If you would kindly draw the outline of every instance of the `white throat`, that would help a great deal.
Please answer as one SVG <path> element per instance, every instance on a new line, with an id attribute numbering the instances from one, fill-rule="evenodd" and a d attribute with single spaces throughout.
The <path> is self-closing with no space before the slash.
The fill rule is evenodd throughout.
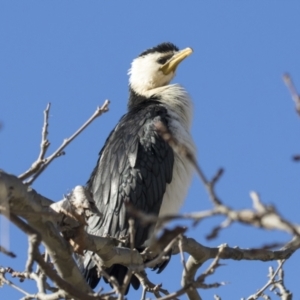
<path id="1" fill-rule="evenodd" d="M 146 92 L 155 88 L 164 86 L 168 84 L 172 80 L 176 73 L 172 72 L 166 76 L 160 69 L 161 65 L 157 64 L 157 60 L 161 57 L 161 53 L 152 53 L 145 56 L 141 56 L 133 60 L 131 67 L 128 73 L 130 77 L 129 79 L 129 83 L 132 88 L 137 94 L 145 96 Z"/>

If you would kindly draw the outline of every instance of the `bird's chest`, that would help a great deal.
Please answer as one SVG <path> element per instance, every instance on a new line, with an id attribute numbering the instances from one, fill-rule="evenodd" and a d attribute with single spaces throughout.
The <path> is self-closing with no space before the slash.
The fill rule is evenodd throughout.
<path id="1" fill-rule="evenodd" d="M 178 149 L 174 149 L 174 160 L 172 180 L 166 187 L 166 191 L 164 195 L 162 204 L 160 210 L 159 216 L 174 214 L 178 213 L 185 199 L 190 183 L 192 176 L 193 171 L 193 167 L 187 158 L 185 154 L 181 153 Z M 188 131 L 182 127 L 180 123 L 173 119 L 170 122 L 169 130 L 173 137 L 179 142 L 178 147 L 182 145 L 188 149 L 195 156 L 195 147 L 192 139 Z"/>

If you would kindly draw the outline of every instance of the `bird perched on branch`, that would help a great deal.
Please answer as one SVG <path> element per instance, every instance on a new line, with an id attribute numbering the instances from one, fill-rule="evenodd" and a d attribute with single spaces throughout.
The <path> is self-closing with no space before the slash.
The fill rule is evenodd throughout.
<path id="1" fill-rule="evenodd" d="M 93 171 L 87 185 L 102 216 L 93 216 L 88 221 L 88 232 L 98 236 L 110 236 L 119 238 L 128 235 L 129 226 L 128 221 L 129 217 L 126 211 L 125 202 L 129 202 L 138 210 L 151 214 L 159 216 L 178 213 L 186 195 L 192 175 L 192 167 L 185 155 L 176 152 L 172 147 L 159 133 L 156 126 L 158 123 L 162 124 L 167 130 L 179 143 L 184 145 L 194 156 L 195 148 L 190 133 L 192 117 L 192 103 L 187 93 L 183 87 L 177 84 L 170 84 L 180 63 L 193 52 L 190 47 L 180 51 L 173 43 L 162 43 L 141 53 L 132 63 L 129 72 L 129 90 L 128 111 L 120 120 L 107 139 L 104 146 L 100 152 L 96 167 Z M 92 288 L 96 287 L 99 281 L 98 273 L 90 252 L 86 252 L 83 260 L 85 277 Z M 139 226 L 139 219 L 135 219 L 135 248 L 142 250 L 151 234 L 148 227 Z M 116 278 L 121 286 L 128 269 L 121 265 L 114 265 L 106 271 Z M 133 275 L 130 282 L 136 290 L 139 286 L 139 280 Z M 157 267 L 159 272 L 164 268 L 165 263 Z"/>

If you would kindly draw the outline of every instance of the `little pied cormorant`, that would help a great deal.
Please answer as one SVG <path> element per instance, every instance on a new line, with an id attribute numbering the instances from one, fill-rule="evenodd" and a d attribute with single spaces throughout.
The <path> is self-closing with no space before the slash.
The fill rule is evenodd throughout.
<path id="1" fill-rule="evenodd" d="M 185 89 L 177 84 L 170 84 L 179 63 L 192 53 L 192 48 L 187 48 L 181 51 L 171 43 L 162 43 L 141 53 L 131 64 L 129 84 L 130 92 L 128 104 L 128 111 L 121 119 L 107 139 L 104 146 L 100 152 L 97 164 L 91 175 L 87 185 L 102 216 L 93 216 L 88 221 L 87 231 L 93 235 L 102 236 L 123 237 L 129 234 L 128 216 L 126 212 L 125 201 L 131 202 L 135 208 L 149 214 L 159 215 L 174 214 L 178 213 L 186 195 L 192 175 L 192 167 L 186 157 L 173 151 L 172 147 L 160 136 L 155 127 L 157 122 L 162 122 L 167 129 L 178 141 L 186 146 L 192 154 L 195 154 L 195 148 L 190 133 L 192 117 L 192 103 Z M 91 287 L 95 288 L 100 279 L 94 262 L 91 257 L 92 253 L 86 252 L 83 259 L 84 274 Z M 136 249 L 142 249 L 150 235 L 149 229 L 139 225 L 139 220 L 135 220 L 135 245 Z M 114 265 L 106 271 L 116 278 L 121 286 L 128 269 L 121 265 Z M 132 275 L 131 283 L 136 290 L 139 286 L 139 280 Z M 157 267 L 159 273 L 166 264 Z"/>

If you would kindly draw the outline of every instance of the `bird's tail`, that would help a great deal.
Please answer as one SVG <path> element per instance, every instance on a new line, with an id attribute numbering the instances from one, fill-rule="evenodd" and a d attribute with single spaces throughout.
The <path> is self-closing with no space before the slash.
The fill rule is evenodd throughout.
<path id="1" fill-rule="evenodd" d="M 122 286 L 126 275 L 128 271 L 127 267 L 126 267 L 122 265 L 116 264 L 111 267 L 105 270 L 111 276 L 115 277 L 120 286 Z M 138 279 L 135 275 L 132 275 L 130 283 L 127 288 L 125 294 L 127 294 L 129 290 L 130 285 L 132 285 L 135 290 L 139 289 L 140 283 Z M 105 282 L 109 282 L 105 279 L 104 277 Z"/>

